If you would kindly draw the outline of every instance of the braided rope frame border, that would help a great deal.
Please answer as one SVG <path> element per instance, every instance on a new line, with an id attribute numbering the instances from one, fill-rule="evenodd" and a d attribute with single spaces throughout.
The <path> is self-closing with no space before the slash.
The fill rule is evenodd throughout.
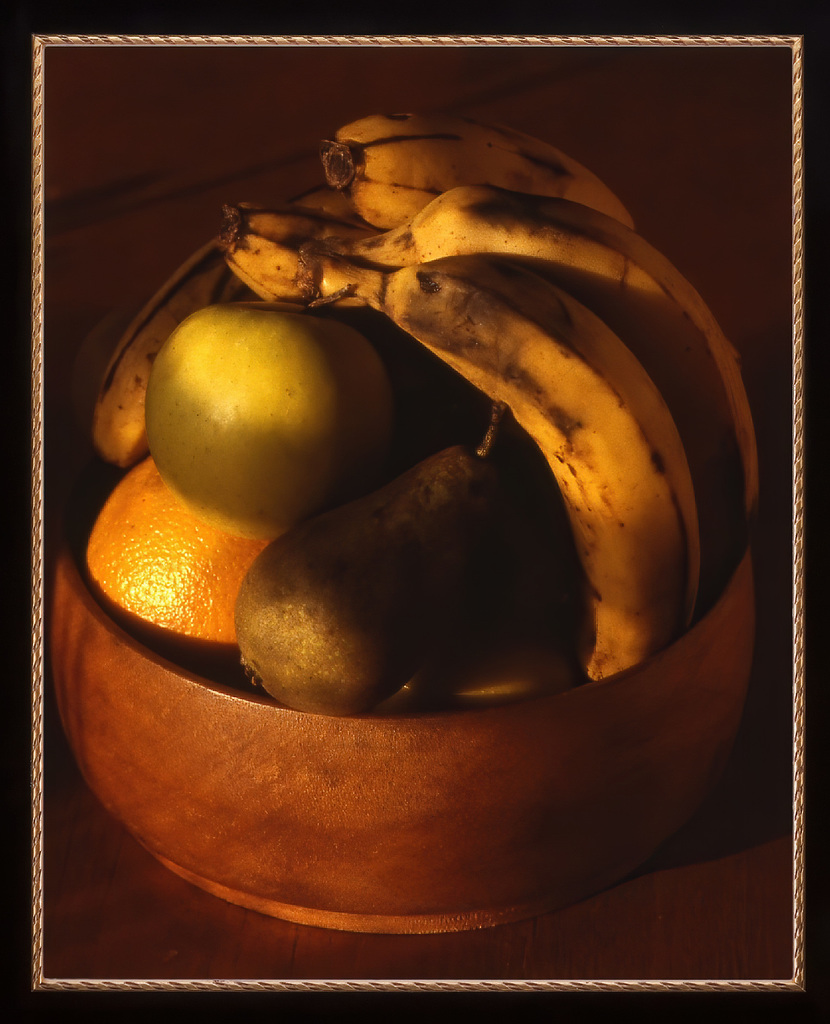
<path id="1" fill-rule="evenodd" d="M 307 36 L 47 35 L 32 37 L 32 285 L 31 294 L 32 522 L 31 545 L 32 597 L 32 720 L 31 775 L 32 849 L 32 990 L 159 991 L 312 991 L 600 992 L 661 991 L 686 992 L 715 991 L 801 992 L 805 986 L 804 949 L 804 492 L 803 231 L 803 39 L 799 36 L 754 35 L 534 36 Z M 793 892 L 793 977 L 788 980 L 377 980 L 212 980 L 48 979 L 43 977 L 43 838 L 42 834 L 43 732 L 43 443 L 43 63 L 45 46 L 142 46 L 146 45 L 229 46 L 543 46 L 788 46 L 792 52 L 792 227 L 793 269 L 792 339 L 793 541 L 793 805 L 794 849 Z"/>

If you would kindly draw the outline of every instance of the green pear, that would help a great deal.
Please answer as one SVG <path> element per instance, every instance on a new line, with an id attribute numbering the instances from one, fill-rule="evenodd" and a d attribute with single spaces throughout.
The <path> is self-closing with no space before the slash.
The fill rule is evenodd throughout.
<path id="1" fill-rule="evenodd" d="M 255 560 L 243 582 L 236 603 L 236 631 L 243 662 L 273 697 L 293 709 L 332 715 L 363 714 L 406 684 L 448 625 L 463 588 L 465 572 L 497 506 L 497 473 L 491 460 L 461 445 L 433 454 L 377 491 L 303 522 L 269 544 Z"/>

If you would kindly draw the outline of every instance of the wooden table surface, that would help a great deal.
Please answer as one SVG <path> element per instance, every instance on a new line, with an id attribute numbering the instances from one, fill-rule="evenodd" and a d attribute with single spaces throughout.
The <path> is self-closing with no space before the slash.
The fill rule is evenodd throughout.
<path id="1" fill-rule="evenodd" d="M 72 361 L 83 337 L 108 311 L 141 302 L 192 251 L 216 232 L 222 202 L 281 200 L 320 180 L 315 144 L 341 124 L 368 112 L 443 108 L 512 125 L 549 139 L 604 177 L 631 209 L 641 233 L 673 260 L 699 289 L 741 354 L 759 440 L 762 496 L 754 540 L 758 623 L 756 659 L 744 719 L 726 774 L 698 814 L 629 879 L 577 905 L 533 920 L 476 932 L 427 936 L 356 935 L 289 924 L 231 906 L 189 885 L 162 867 L 108 816 L 80 779 L 58 722 L 45 666 L 42 970 L 51 985 L 92 980 L 407 980 L 787 980 L 793 976 L 791 529 L 791 52 L 788 47 L 202 46 L 72 46 L 47 46 L 45 61 L 45 585 L 59 534 L 59 505 L 74 474 L 90 457 L 88 437 L 73 415 Z"/>

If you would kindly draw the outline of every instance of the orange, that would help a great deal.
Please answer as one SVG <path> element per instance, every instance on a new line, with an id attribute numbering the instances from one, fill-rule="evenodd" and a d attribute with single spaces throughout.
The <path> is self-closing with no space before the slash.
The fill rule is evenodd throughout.
<path id="1" fill-rule="evenodd" d="M 233 606 L 245 572 L 268 541 L 233 536 L 196 519 L 162 481 L 152 457 L 148 457 L 125 474 L 108 497 L 93 526 L 87 546 L 87 567 L 93 587 L 131 622 L 137 619 L 175 640 L 186 638 L 227 647 L 236 643 Z"/>

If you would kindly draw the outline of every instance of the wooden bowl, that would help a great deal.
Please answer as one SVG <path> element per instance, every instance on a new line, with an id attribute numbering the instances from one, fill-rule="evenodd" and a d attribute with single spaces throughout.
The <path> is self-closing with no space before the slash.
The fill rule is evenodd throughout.
<path id="1" fill-rule="evenodd" d="M 674 645 L 634 671 L 562 693 L 498 707 L 451 712 L 334 718 L 295 712 L 259 696 L 207 681 L 161 657 L 125 633 L 91 597 L 68 545 L 55 564 L 50 632 L 54 680 L 62 722 L 83 776 L 105 807 L 161 862 L 187 880 L 233 903 L 290 921 L 352 931 L 410 933 L 455 931 L 518 920 L 574 903 L 624 878 L 690 817 L 718 776 L 728 756 L 741 715 L 751 664 L 754 634 L 753 576 L 749 551 L 711 612 Z"/>

